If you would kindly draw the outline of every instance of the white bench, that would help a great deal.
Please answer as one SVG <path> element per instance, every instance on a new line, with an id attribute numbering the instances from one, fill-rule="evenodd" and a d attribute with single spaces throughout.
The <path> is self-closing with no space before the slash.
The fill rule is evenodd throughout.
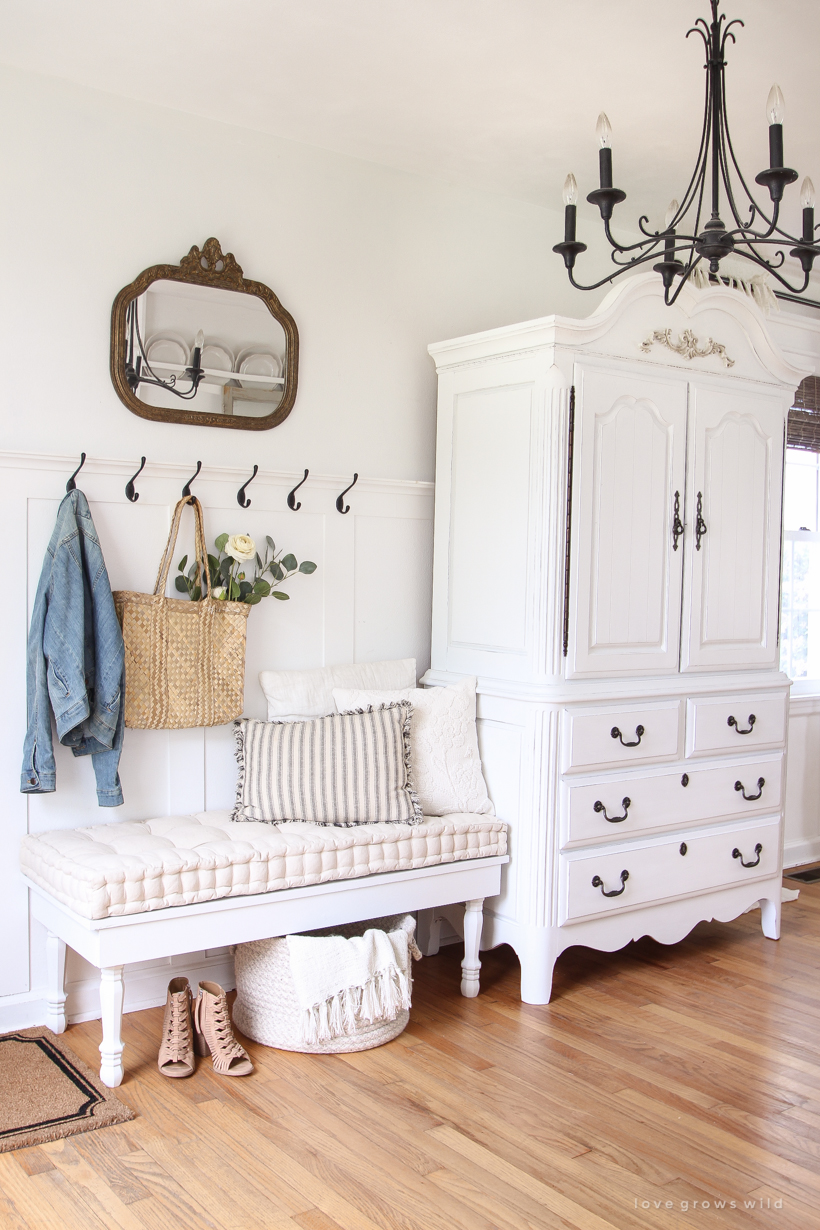
<path id="1" fill-rule="evenodd" d="M 115 1088 L 123 1078 L 121 1026 L 125 964 L 224 946 L 406 911 L 431 910 L 465 902 L 461 992 L 470 998 L 478 994 L 483 900 L 500 892 L 501 867 L 506 861 L 506 825 L 493 818 L 465 815 L 426 819 L 420 826 L 378 824 L 336 829 L 310 825 L 231 824 L 227 811 L 135 823 L 124 822 L 29 836 L 22 841 L 21 866 L 31 893 L 32 914 L 48 931 L 48 1025 L 58 1034 L 66 1028 L 64 976 L 66 944 L 99 969 L 102 1026 L 100 1079 Z"/>

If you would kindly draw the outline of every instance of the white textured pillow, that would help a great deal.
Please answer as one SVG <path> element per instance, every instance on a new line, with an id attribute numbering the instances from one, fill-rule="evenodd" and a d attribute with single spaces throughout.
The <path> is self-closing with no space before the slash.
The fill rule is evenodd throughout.
<path id="1" fill-rule="evenodd" d="M 323 716 L 336 712 L 332 692 L 334 688 L 379 689 L 413 689 L 416 684 L 416 659 L 405 659 L 379 662 L 348 664 L 301 671 L 262 671 L 259 676 L 261 686 L 267 701 L 269 721 L 288 721 Z"/>
<path id="2" fill-rule="evenodd" d="M 408 700 L 412 703 L 411 738 L 411 760 L 414 784 L 425 815 L 438 816 L 456 813 L 495 814 L 488 795 L 480 761 L 476 728 L 476 677 L 466 677 L 453 686 L 424 689 L 411 688 L 385 691 L 333 688 L 333 698 L 340 712 Z"/>

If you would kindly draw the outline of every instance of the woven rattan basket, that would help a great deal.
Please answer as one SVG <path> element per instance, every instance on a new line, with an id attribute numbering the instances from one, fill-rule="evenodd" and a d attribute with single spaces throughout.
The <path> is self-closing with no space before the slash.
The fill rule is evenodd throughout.
<path id="1" fill-rule="evenodd" d="M 233 1020 L 238 1029 L 250 1039 L 271 1047 L 306 1053 L 328 1054 L 360 1051 L 377 1047 L 399 1036 L 409 1023 L 409 1010 L 400 1010 L 395 1020 L 363 1024 L 352 1033 L 311 1045 L 304 1043 L 301 1035 L 299 1006 L 290 967 L 287 937 L 280 937 L 236 945 L 235 961 L 237 996 L 232 1010 Z M 330 928 L 311 934 L 324 935 L 361 936 L 367 929 L 374 928 L 389 932 L 404 928 L 412 939 L 415 928 L 414 916 L 403 914 Z M 408 961 L 408 980 L 412 976 Z"/>

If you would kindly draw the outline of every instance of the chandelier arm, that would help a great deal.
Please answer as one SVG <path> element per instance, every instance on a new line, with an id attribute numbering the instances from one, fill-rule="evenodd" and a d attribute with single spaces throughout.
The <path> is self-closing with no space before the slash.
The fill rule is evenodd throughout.
<path id="1" fill-rule="evenodd" d="M 646 215 L 642 215 L 641 219 L 639 219 L 639 226 L 647 238 L 631 244 L 624 245 L 619 243 L 612 235 L 609 220 L 604 220 L 604 231 L 607 238 L 611 245 L 617 252 L 624 253 L 638 249 L 642 249 L 646 247 L 647 242 L 651 241 L 656 244 L 663 235 L 657 233 L 653 234 L 644 230 L 640 223 L 649 221 Z M 614 260 L 614 253 L 611 258 Z"/>
<path id="2" fill-rule="evenodd" d="M 776 271 L 778 267 L 774 267 L 752 249 L 748 251 L 741 251 L 736 254 L 758 265 L 775 278 L 791 293 L 800 294 L 808 287 L 810 278 L 809 272 L 804 273 L 804 281 L 802 287 L 795 287 L 780 274 Z"/>
<path id="3" fill-rule="evenodd" d="M 612 281 L 620 275 L 620 273 L 629 268 L 636 267 L 645 263 L 650 260 L 654 259 L 654 255 L 650 253 L 646 256 L 634 258 L 628 265 L 621 266 L 617 272 L 614 272 L 589 285 L 582 285 L 575 280 L 572 269 L 568 270 L 568 278 L 573 287 L 580 290 L 594 290 Z"/>
<path id="4" fill-rule="evenodd" d="M 695 169 L 688 184 L 681 204 L 670 226 L 675 226 L 677 220 L 683 218 L 693 203 L 698 190 L 698 183 L 705 175 L 708 148 L 707 143 L 707 137 L 709 125 L 710 103 L 709 78 L 707 74 L 707 84 L 704 101 L 704 113 L 700 144 L 696 160 Z"/>
<path id="5" fill-rule="evenodd" d="M 689 279 L 690 275 L 703 259 L 699 254 L 695 259 L 691 261 L 681 275 L 679 283 L 673 294 L 669 296 L 669 288 L 665 288 L 665 304 L 670 307 L 675 303 Z"/>

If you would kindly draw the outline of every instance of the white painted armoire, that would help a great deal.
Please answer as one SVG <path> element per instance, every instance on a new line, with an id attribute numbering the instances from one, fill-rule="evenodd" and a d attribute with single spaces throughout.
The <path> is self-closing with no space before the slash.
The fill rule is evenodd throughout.
<path id="1" fill-rule="evenodd" d="M 547 318 L 433 345 L 439 380 L 432 665 L 425 682 L 442 684 L 468 673 L 479 678 L 479 735 L 484 768 L 497 813 L 511 824 L 511 857 L 501 895 L 486 905 L 483 946 L 511 943 L 521 961 L 521 997 L 532 1004 L 549 1002 L 554 962 L 564 949 L 579 944 L 610 951 L 646 934 L 672 944 L 705 919 L 731 920 L 760 900 L 764 935 L 779 938 L 784 787 L 789 681 L 779 670 L 779 585 L 785 419 L 795 389 L 805 375 L 776 348 L 761 310 L 740 290 L 685 288 L 672 309 L 665 306 L 659 277 L 647 273 L 618 286 L 589 319 Z"/>

